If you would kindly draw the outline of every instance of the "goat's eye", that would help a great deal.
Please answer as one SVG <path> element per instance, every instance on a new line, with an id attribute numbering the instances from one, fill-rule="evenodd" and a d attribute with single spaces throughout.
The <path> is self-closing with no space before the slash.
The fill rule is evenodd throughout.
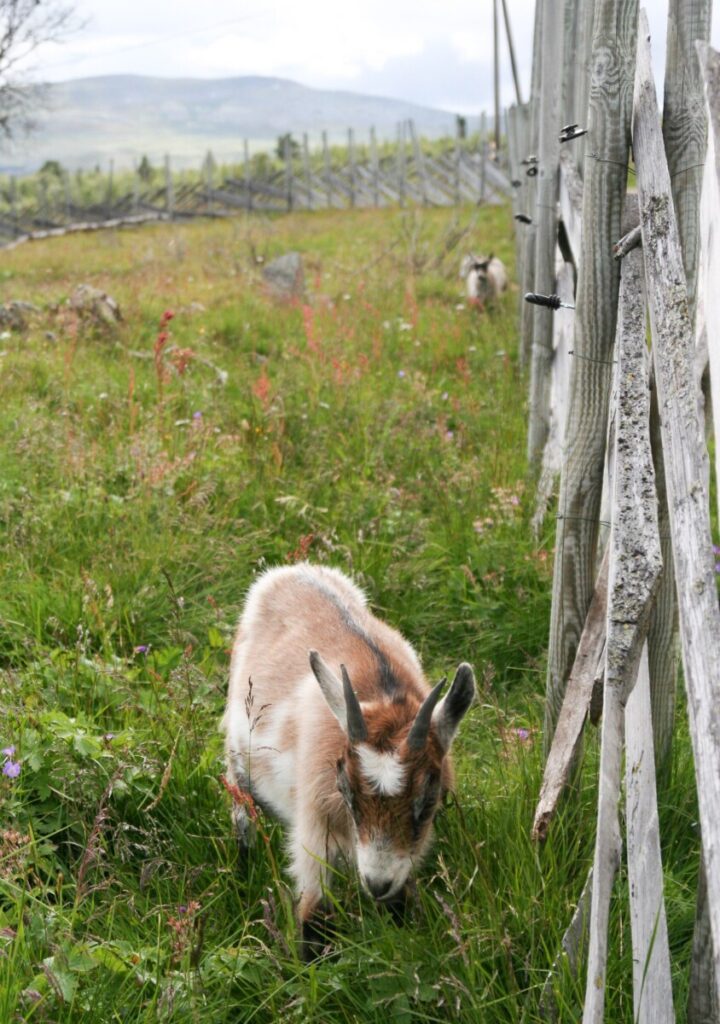
<path id="1" fill-rule="evenodd" d="M 342 763 L 339 761 L 337 769 L 337 787 L 344 801 L 350 810 L 354 812 L 355 803 L 354 796 L 347 774 Z"/>
<path id="2" fill-rule="evenodd" d="M 434 776 L 428 776 L 419 794 L 413 801 L 412 808 L 413 820 L 416 825 L 423 823 L 431 817 L 436 805 L 439 793 L 439 779 Z"/>

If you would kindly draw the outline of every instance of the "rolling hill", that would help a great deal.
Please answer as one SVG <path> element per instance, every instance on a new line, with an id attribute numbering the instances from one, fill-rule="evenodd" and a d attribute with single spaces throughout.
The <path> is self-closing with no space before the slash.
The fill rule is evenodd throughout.
<path id="1" fill-rule="evenodd" d="M 394 137 L 398 121 L 411 118 L 425 136 L 436 137 L 454 131 L 454 114 L 398 100 L 343 91 L 316 90 L 286 79 L 262 77 L 238 77 L 222 79 L 175 79 L 129 75 L 110 75 L 49 84 L 45 108 L 37 116 L 35 133 L 0 155 L 1 170 L 32 171 L 48 159 L 56 159 L 69 168 L 90 167 L 114 159 L 116 167 L 130 166 L 145 153 L 155 162 L 170 152 L 176 166 L 197 165 L 211 148 L 217 160 L 239 159 L 246 138 L 253 149 L 268 148 L 281 134 L 290 131 L 298 138 L 306 131 L 315 145 L 324 129 L 333 141 L 347 138 L 348 126 L 355 130 L 358 141 L 365 141 L 372 125 L 380 138 Z"/>

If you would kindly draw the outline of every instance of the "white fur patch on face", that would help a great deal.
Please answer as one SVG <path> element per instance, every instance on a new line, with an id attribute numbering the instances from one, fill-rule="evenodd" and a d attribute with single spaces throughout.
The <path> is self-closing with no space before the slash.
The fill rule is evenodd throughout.
<path id="1" fill-rule="evenodd" d="M 380 752 L 366 744 L 362 743 L 356 747 L 360 761 L 361 771 L 366 781 L 379 793 L 386 796 L 396 796 L 400 794 L 404 787 L 407 771 L 407 765 L 402 763 L 395 752 Z"/>

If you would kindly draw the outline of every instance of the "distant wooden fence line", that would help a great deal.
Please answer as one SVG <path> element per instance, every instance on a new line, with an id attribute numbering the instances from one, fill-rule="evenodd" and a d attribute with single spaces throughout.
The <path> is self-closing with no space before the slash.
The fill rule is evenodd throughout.
<path id="1" fill-rule="evenodd" d="M 380 151 L 373 130 L 363 159 L 357 158 L 354 134 L 350 129 L 344 161 L 333 161 L 324 132 L 322 159 L 311 159 L 306 135 L 299 154 L 291 155 L 287 138 L 283 165 L 255 174 L 246 143 L 244 166 L 216 182 L 217 172 L 206 160 L 198 181 L 187 183 L 173 175 L 170 157 L 166 157 L 162 184 L 146 184 L 135 174 L 131 186 L 119 195 L 109 174 L 105 201 L 81 203 L 74 198 L 71 178 L 66 174 L 52 197 L 40 179 L 34 204 L 19 203 L 17 181 L 11 180 L 0 215 L 0 246 L 77 231 L 87 231 L 159 220 L 178 220 L 199 217 L 226 217 L 245 211 L 276 213 L 300 210 L 343 209 L 413 205 L 446 206 L 469 202 L 481 203 L 505 201 L 512 189 L 501 159 L 491 159 L 487 140 L 481 135 L 479 146 L 473 147 L 464 139 L 451 140 L 444 146 L 435 144 L 432 155 L 423 148 L 411 120 L 398 126 L 397 142 L 390 153 Z"/>
<path id="2" fill-rule="evenodd" d="M 641 1024 L 675 1021 L 656 794 L 667 782 L 674 730 L 677 630 L 681 648 L 701 826 L 701 867 L 687 1011 L 688 1024 L 718 1024 L 720 989 L 720 622 L 710 517 L 709 464 L 704 430 L 714 434 L 716 453 L 720 449 L 720 56 L 708 47 L 711 0 L 670 0 L 664 116 L 661 123 L 652 75 L 648 21 L 635 0 L 568 0 L 563 18 L 551 0 L 537 0 L 533 92 L 529 103 L 508 112 L 508 135 L 519 270 L 524 292 L 550 298 L 522 304 L 521 354 L 530 376 L 528 452 L 540 480 L 535 521 L 541 524 L 554 481 L 560 474 L 545 719 L 546 767 L 532 832 L 538 841 L 545 839 L 579 753 L 585 721 L 602 718 L 596 846 L 587 880 L 540 1001 L 545 1019 L 560 1018 L 552 989 L 562 960 L 573 973 L 586 967 L 583 1024 L 599 1024 L 605 1017 L 610 899 L 623 853 L 619 804 L 624 780 L 627 871 L 632 945 L 634 1020 Z M 714 420 L 705 429 L 700 381 L 709 358 Z M 637 196 L 627 189 L 630 139 L 637 176 Z M 646 351 L 646 308 L 650 319 L 652 351 Z"/>

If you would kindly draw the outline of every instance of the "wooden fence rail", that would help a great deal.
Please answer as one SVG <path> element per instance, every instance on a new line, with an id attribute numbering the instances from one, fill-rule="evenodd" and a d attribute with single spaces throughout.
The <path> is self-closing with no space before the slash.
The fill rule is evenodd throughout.
<path id="1" fill-rule="evenodd" d="M 294 158 L 286 144 L 284 166 L 253 175 L 247 147 L 243 175 L 231 174 L 216 182 L 212 164 L 206 160 L 199 180 L 189 184 L 173 176 L 169 157 L 165 160 L 163 185 L 147 184 L 136 177 L 122 195 L 110 176 L 102 201 L 76 202 L 69 178 L 65 175 L 62 188 L 57 187 L 51 200 L 45 180 L 41 178 L 31 201 L 18 202 L 18 182 L 12 178 L 4 196 L 0 190 L 0 245 L 75 230 L 97 229 L 103 225 L 137 224 L 140 218 L 177 220 L 195 217 L 230 216 L 242 211 L 277 213 L 292 210 L 340 209 L 404 205 L 449 206 L 465 202 L 503 202 L 512 192 L 501 154 L 499 164 L 490 158 L 483 138 L 475 149 L 464 139 L 449 141 L 444 148 L 435 147 L 432 154 L 425 151 L 411 121 L 401 127 L 396 153 L 379 157 L 373 132 L 367 157 L 359 159 L 354 135 L 350 130 L 344 161 L 332 163 L 325 136 L 322 161 L 312 161 L 305 141 L 299 158 Z"/>

